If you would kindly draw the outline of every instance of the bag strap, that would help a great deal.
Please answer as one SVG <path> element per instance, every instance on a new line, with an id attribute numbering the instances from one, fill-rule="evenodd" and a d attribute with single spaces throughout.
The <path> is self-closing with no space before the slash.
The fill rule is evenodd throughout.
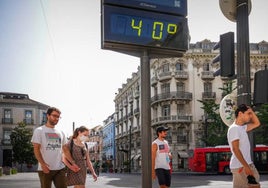
<path id="1" fill-rule="evenodd" d="M 74 156 L 72 155 L 73 153 L 73 146 L 74 142 L 72 138 L 70 144 L 70 152 L 72 157 Z"/>

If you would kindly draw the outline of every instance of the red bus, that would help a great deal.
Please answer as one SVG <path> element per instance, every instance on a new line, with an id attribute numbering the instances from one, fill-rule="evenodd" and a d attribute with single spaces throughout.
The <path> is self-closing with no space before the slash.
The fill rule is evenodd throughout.
<path id="1" fill-rule="evenodd" d="M 214 147 L 196 148 L 194 149 L 189 151 L 188 165 L 190 170 L 190 171 L 197 172 L 221 173 L 229 174 L 231 173 L 230 171 L 229 164 L 231 156 L 231 152 L 229 146 L 218 146 Z M 257 145 L 254 149 L 254 163 L 256 167 L 260 173 L 264 172 L 268 172 L 268 146 L 262 145 Z"/>

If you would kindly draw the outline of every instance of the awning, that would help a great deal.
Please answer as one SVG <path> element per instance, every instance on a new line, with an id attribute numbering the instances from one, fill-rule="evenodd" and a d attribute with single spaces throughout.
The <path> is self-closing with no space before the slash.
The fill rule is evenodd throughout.
<path id="1" fill-rule="evenodd" d="M 180 158 L 188 158 L 189 156 L 187 152 L 183 151 L 178 151 L 178 154 Z"/>
<path id="2" fill-rule="evenodd" d="M 131 155 L 131 161 L 135 156 L 136 155 Z"/>
<path id="3" fill-rule="evenodd" d="M 141 154 L 137 154 L 134 158 L 134 160 L 136 160 L 140 158 L 141 156 Z"/>

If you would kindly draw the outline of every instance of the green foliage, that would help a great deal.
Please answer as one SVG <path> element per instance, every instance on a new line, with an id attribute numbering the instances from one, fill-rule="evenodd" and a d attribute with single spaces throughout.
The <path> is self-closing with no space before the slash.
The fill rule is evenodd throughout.
<path id="1" fill-rule="evenodd" d="M 16 168 L 12 168 L 11 170 L 11 174 L 17 174 L 17 169 Z"/>
<path id="2" fill-rule="evenodd" d="M 207 146 L 225 145 L 228 144 L 226 135 L 227 133 L 228 128 L 222 121 L 218 111 L 219 109 L 219 105 L 214 102 L 216 101 L 210 100 L 203 101 L 199 100 L 197 100 L 203 104 L 203 106 L 201 108 L 203 109 L 205 114 L 204 129 L 204 136 L 202 140 L 206 145 Z"/>
<path id="3" fill-rule="evenodd" d="M 21 165 L 24 164 L 36 164 L 37 162 L 36 158 L 35 158 L 33 150 L 33 146 L 31 142 L 32 132 L 33 131 L 27 128 L 25 123 L 21 122 L 18 126 L 13 129 L 11 134 L 10 136 L 11 142 L 13 149 L 13 161 L 16 162 Z"/>
<path id="4" fill-rule="evenodd" d="M 261 126 L 257 128 L 254 132 L 255 143 L 258 144 L 264 144 L 268 145 L 268 136 L 267 138 L 268 132 L 268 104 L 263 104 L 257 109 L 256 114 L 258 117 L 261 123 Z"/>
<path id="5" fill-rule="evenodd" d="M 223 97 L 227 95 L 228 94 L 232 93 L 237 87 L 233 88 L 234 81 L 230 80 L 226 82 L 222 88 L 218 88 L 223 91 Z"/>
<path id="6" fill-rule="evenodd" d="M 205 142 L 206 146 L 227 145 L 228 143 L 227 138 L 227 134 L 228 128 L 224 123 L 221 118 L 219 112 L 219 104 L 216 104 L 214 100 L 207 100 L 201 101 L 203 100 L 197 100 L 202 103 L 203 106 L 200 108 L 204 110 L 205 117 L 204 126 L 204 136 L 202 140 Z M 234 81 L 230 80 L 225 83 L 224 83 L 223 87 L 218 89 L 223 90 L 223 97 L 228 94 L 232 93 L 236 88 L 233 87 Z"/>

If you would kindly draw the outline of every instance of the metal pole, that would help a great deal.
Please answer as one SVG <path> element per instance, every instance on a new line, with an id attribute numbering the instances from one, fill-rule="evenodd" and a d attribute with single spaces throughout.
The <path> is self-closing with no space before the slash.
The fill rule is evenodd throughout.
<path id="1" fill-rule="evenodd" d="M 75 123 L 74 121 L 72 127 L 74 133 L 75 127 Z"/>
<path id="2" fill-rule="evenodd" d="M 151 148 L 151 113 L 150 92 L 150 63 L 148 55 L 148 52 L 145 50 L 142 55 L 140 64 L 141 64 L 141 96 L 141 143 L 142 153 L 141 157 L 142 173 L 142 188 L 151 188 L 152 186 L 152 181 Z"/>
<path id="3" fill-rule="evenodd" d="M 238 85 L 237 90 L 238 91 L 237 98 L 238 105 L 243 103 L 249 105 L 251 105 L 251 93 L 250 72 L 250 61 L 249 40 L 249 35 L 248 14 L 248 0 L 237 0 L 237 87 Z M 248 134 L 251 145 L 251 156 L 253 160 L 253 150 L 254 146 L 253 141 L 253 135 L 252 131 L 248 133 Z"/>

